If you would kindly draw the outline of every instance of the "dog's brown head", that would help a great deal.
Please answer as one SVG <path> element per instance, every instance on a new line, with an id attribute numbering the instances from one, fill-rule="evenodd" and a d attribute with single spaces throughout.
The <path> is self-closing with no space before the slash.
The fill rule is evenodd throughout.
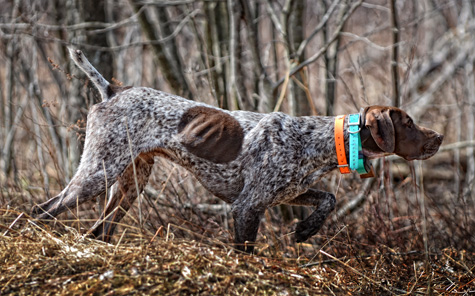
<path id="1" fill-rule="evenodd" d="M 373 158 L 391 154 L 395 154 L 408 160 L 422 159 L 426 159 L 434 155 L 438 150 L 443 140 L 444 136 L 432 130 L 416 125 L 408 114 L 399 108 L 383 106 L 371 106 L 364 109 L 363 115 L 364 125 L 361 132 L 363 151 L 366 156 Z"/>

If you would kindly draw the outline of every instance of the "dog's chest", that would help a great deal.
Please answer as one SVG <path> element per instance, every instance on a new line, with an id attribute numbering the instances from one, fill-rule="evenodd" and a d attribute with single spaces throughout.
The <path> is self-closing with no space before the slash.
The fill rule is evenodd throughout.
<path id="1" fill-rule="evenodd" d="M 332 122 L 330 117 L 319 117 L 299 119 L 278 113 L 265 116 L 246 136 L 243 148 L 242 164 L 245 188 L 250 193 L 242 193 L 260 197 L 256 201 L 273 205 L 281 204 L 304 192 L 324 175 L 334 168 L 334 142 L 330 139 Z"/>

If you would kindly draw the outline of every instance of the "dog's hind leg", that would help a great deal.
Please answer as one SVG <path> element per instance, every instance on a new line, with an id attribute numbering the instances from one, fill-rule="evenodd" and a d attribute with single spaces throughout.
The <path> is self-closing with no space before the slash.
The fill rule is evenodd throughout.
<path id="1" fill-rule="evenodd" d="M 291 205 L 314 206 L 318 208 L 309 216 L 304 220 L 298 223 L 295 232 L 295 237 L 297 242 L 302 242 L 314 235 L 320 230 L 325 220 L 334 209 L 336 201 L 335 196 L 331 193 L 313 189 L 309 189 L 307 192 L 286 203 Z"/>
<path id="2" fill-rule="evenodd" d="M 100 161 L 95 154 L 101 155 L 102 151 L 90 149 L 83 154 L 81 163 L 76 173 L 70 182 L 63 190 L 60 194 L 39 205 L 35 205 L 32 210 L 32 215 L 38 219 L 51 219 L 55 217 L 68 209 L 72 209 L 85 202 L 104 192 L 106 188 L 106 184 L 113 184 L 126 167 L 128 163 L 125 158 L 119 161 L 115 158 L 109 157 L 103 161 Z M 89 161 L 84 161 L 85 158 Z"/>
<path id="3" fill-rule="evenodd" d="M 106 207 L 100 218 L 89 231 L 94 237 L 109 242 L 118 223 L 124 216 L 147 183 L 154 163 L 153 155 L 151 154 L 142 154 L 137 157 L 135 161 L 135 172 L 132 164 L 130 164 L 118 179 L 116 184 L 114 184 L 111 194 L 111 197 L 107 203 Z"/>
<path id="4" fill-rule="evenodd" d="M 38 219 L 52 219 L 63 212 L 69 209 L 73 209 L 78 205 L 100 194 L 105 191 L 105 179 L 99 175 L 97 175 L 93 178 L 84 176 L 80 174 L 76 174 L 68 185 L 63 190 L 60 194 L 39 205 L 35 205 L 32 210 L 32 215 Z"/>

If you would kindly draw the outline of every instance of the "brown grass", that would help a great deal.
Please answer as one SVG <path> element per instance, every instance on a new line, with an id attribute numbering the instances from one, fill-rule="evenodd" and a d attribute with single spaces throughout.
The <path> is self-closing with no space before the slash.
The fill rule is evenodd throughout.
<path id="1" fill-rule="evenodd" d="M 404 252 L 381 246 L 369 253 L 349 254 L 338 258 L 331 249 L 303 253 L 308 244 L 297 245 L 296 256 L 290 256 L 289 251 L 276 250 L 262 245 L 258 246 L 261 251 L 258 255 L 241 254 L 233 250 L 231 246 L 203 236 L 201 240 L 175 239 L 175 231 L 183 227 L 171 225 L 167 228 L 162 228 L 154 235 L 144 234 L 134 227 L 124 227 L 116 244 L 109 244 L 83 237 L 72 227 L 62 226 L 60 233 L 24 215 L 12 225 L 20 212 L 5 209 L 1 212 L 0 259 L 0 294 L 35 295 L 129 295 L 133 294 L 208 295 L 313 295 L 317 294 L 340 295 L 344 294 L 377 295 L 427 294 L 440 295 L 448 294 L 467 295 L 475 291 L 475 254 L 450 248 L 427 254 L 418 251 Z"/>
<path id="2" fill-rule="evenodd" d="M 186 171 L 173 164 L 158 159 L 145 193 L 121 222 L 112 245 L 82 237 L 100 215 L 104 202 L 100 197 L 59 216 L 57 222 L 44 225 L 28 216 L 32 206 L 43 202 L 60 192 L 72 177 L 83 146 L 86 114 L 94 101 L 91 84 L 83 78 L 76 79 L 64 46 L 74 34 L 60 34 L 47 24 L 60 27 L 73 21 L 64 18 L 61 0 L 45 6 L 43 1 L 23 1 L 20 9 L 11 0 L 0 6 L 5 42 L 0 45 L 0 122 L 0 150 L 11 147 L 11 157 L 0 156 L 0 294 L 209 294 L 332 295 L 443 294 L 466 295 L 475 293 L 475 201 L 472 176 L 473 146 L 459 145 L 473 139 L 473 66 L 473 20 L 466 15 L 475 6 L 469 1 L 440 0 L 423 8 L 418 1 L 397 1 L 400 8 L 399 77 L 403 107 L 418 123 L 445 134 L 444 150 L 419 165 L 399 160 L 378 160 L 377 176 L 368 186 L 356 176 L 327 175 L 315 186 L 337 195 L 337 208 L 319 233 L 304 244 L 296 244 L 292 239 L 296 223 L 309 215 L 311 209 L 298 207 L 275 207 L 267 212 L 259 231 L 256 255 L 250 256 L 232 251 L 233 223 L 229 209 L 209 193 Z M 288 82 L 303 88 L 318 114 L 326 114 L 327 99 L 335 99 L 333 114 L 347 114 L 367 105 L 392 103 L 391 48 L 395 48 L 385 1 L 365 1 L 344 27 L 337 55 L 338 69 L 336 77 L 327 77 L 327 60 L 320 59 Z M 216 105 L 225 100 L 226 89 L 217 87 L 228 79 L 227 73 L 208 63 L 215 59 L 227 63 L 229 55 L 225 49 L 219 56 L 207 49 L 200 31 L 206 29 L 206 9 L 203 14 L 178 35 L 179 56 L 186 57 L 184 68 L 178 70 L 194 82 L 194 98 Z M 243 72 L 236 75 L 245 87 L 241 94 L 250 101 L 275 108 L 275 98 L 256 91 L 256 70 L 263 65 L 267 68 L 272 83 L 285 76 L 287 59 L 283 54 L 282 38 L 275 35 L 264 1 L 252 1 L 263 6 L 258 17 L 261 42 L 260 59 L 255 62 L 245 37 L 239 62 Z M 154 63 L 152 43 L 139 50 L 135 47 L 114 51 L 114 66 L 127 65 L 117 73 L 126 84 L 142 85 L 180 94 L 164 81 L 163 72 L 170 70 Z M 313 31 L 323 16 L 322 1 L 306 1 L 305 36 Z M 137 32 L 137 23 L 115 30 L 113 34 L 120 40 L 137 35 L 131 42 L 147 39 Z M 321 35 L 307 47 L 307 57 L 326 46 Z M 133 15 L 133 9 L 115 9 L 113 20 L 125 20 Z M 177 19 L 191 7 L 173 5 L 166 10 Z M 364 197 L 356 208 L 341 215 L 336 213 L 360 196 Z M 327 32 L 335 31 L 340 13 L 333 13 Z M 418 101 L 436 87 L 430 101 L 416 108 Z M 249 36 L 249 27 L 242 18 L 239 32 L 244 37 Z M 335 96 L 327 98 L 328 82 L 337 83 Z M 74 45 L 95 54 L 89 42 Z M 290 111 L 288 98 L 283 96 L 281 111 Z M 103 72 L 111 66 L 93 62 Z M 6 144 L 9 133 L 14 135 L 12 146 Z M 278 1 L 268 1 L 280 14 Z M 91 36 L 92 31 L 82 30 L 78 35 Z M 128 7 L 128 1 L 117 1 L 119 6 Z M 194 7 L 207 7 L 195 0 Z M 211 59 L 202 65 L 201 56 Z M 57 14 L 49 9 L 58 4 Z M 283 87 L 274 90 L 284 94 Z"/>
<path id="3" fill-rule="evenodd" d="M 472 218 L 468 215 L 471 209 L 443 189 L 450 188 L 449 183 L 430 174 L 440 169 L 440 161 L 425 163 L 427 170 L 424 181 L 426 219 L 421 214 L 420 196 L 410 166 L 407 173 L 404 162 L 384 163 L 368 192 L 366 201 L 353 212 L 336 219 L 336 212 L 362 190 L 364 182 L 353 176 L 343 178 L 337 187 L 339 174 L 331 175 L 319 184 L 320 188 L 337 194 L 338 205 L 320 233 L 305 243 L 297 244 L 292 240 L 293 229 L 300 217 L 308 215 L 309 208 L 274 208 L 268 211 L 260 228 L 255 256 L 235 252 L 232 247 L 232 221 L 228 210 L 210 211 L 199 207 L 221 204 L 201 187 L 187 172 L 165 161 L 159 161 L 142 201 L 143 224 L 138 223 L 138 202 L 121 223 L 111 245 L 83 237 L 99 214 L 102 201 L 98 199 L 62 215 L 53 223 L 44 224 L 27 216 L 32 204 L 46 200 L 43 191 L 33 185 L 41 183 L 36 175 L 26 176 L 19 182 L 9 184 L 1 190 L 0 223 L 0 294 L 103 295 L 149 294 L 274 295 L 356 294 L 363 295 L 443 294 L 466 295 L 475 292 L 475 256 Z M 394 170 L 392 179 L 387 178 L 389 169 Z M 427 240 L 427 253 L 424 244 L 424 235 Z M 380 190 L 382 182 L 386 189 Z"/>

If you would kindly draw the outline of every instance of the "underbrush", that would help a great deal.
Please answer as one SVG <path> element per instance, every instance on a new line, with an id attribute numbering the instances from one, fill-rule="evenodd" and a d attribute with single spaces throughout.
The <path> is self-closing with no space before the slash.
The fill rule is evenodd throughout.
<path id="1" fill-rule="evenodd" d="M 322 246 L 299 244 L 292 248 L 281 249 L 261 243 L 257 245 L 258 253 L 252 256 L 235 251 L 230 244 L 205 236 L 200 236 L 201 240 L 177 238 L 177 232 L 188 231 L 185 227 L 171 224 L 152 233 L 130 226 L 123 225 L 116 243 L 110 244 L 88 238 L 58 220 L 52 225 L 46 225 L 14 210 L 1 209 L 0 260 L 0 294 L 35 295 L 129 295 L 133 294 L 204 295 L 304 295 L 327 294 L 393 295 L 412 294 L 436 295 L 449 294 L 466 295 L 475 292 L 475 253 L 452 248 L 426 253 L 419 251 L 406 252 L 381 245 L 364 251 L 356 246 L 345 246 L 350 251 L 341 256 L 338 244 L 328 247 L 332 239 L 327 237 L 327 244 Z"/>
<path id="2" fill-rule="evenodd" d="M 159 294 L 184 295 L 188 294 L 221 295 L 273 295 L 358 294 L 362 295 L 445 294 L 467 295 L 475 292 L 475 242 L 473 216 L 473 201 L 470 196 L 457 195 L 453 192 L 450 176 L 433 172 L 444 171 L 443 162 L 438 159 L 432 164 L 429 160 L 418 167 L 411 163 L 383 161 L 377 165 L 377 178 L 361 180 L 356 176 L 342 177 L 332 173 L 318 184 L 320 189 L 336 193 L 337 207 L 318 234 L 304 243 L 296 244 L 293 235 L 296 223 L 312 212 L 310 208 L 281 206 L 268 210 L 261 223 L 254 255 L 241 254 L 233 249 L 233 221 L 230 214 L 230 207 L 209 194 L 185 170 L 165 161 L 159 162 L 145 191 L 120 223 L 110 244 L 88 238 L 86 232 L 99 216 L 104 204 L 103 196 L 60 215 L 57 220 L 44 223 L 28 216 L 31 206 L 46 200 L 45 191 L 35 184 L 41 183 L 31 171 L 19 172 L 20 179 L 3 186 L 0 197 L 0 294 L 101 295 Z M 62 186 L 52 184 L 56 189 L 46 194 L 53 196 Z M 421 171 L 425 179 L 418 181 Z"/>

